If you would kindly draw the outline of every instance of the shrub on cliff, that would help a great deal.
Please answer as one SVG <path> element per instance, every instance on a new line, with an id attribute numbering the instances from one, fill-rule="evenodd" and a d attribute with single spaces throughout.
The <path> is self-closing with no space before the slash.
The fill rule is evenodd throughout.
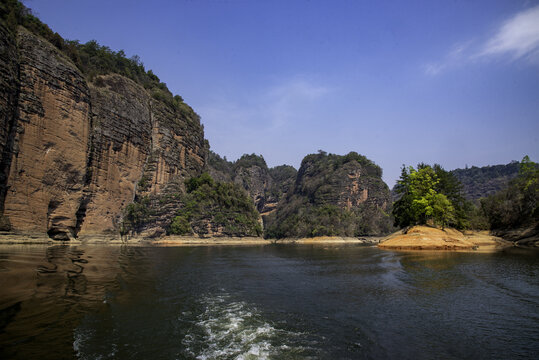
<path id="1" fill-rule="evenodd" d="M 127 206 L 124 211 L 123 221 L 120 227 L 120 233 L 123 235 L 129 233 L 134 233 L 139 232 L 141 228 L 146 222 L 151 215 L 150 200 L 147 196 L 141 199 L 138 199 L 134 202 L 128 205 Z"/>
<path id="2" fill-rule="evenodd" d="M 182 216 L 178 215 L 180 216 L 175 216 L 173 220 L 170 225 L 168 233 L 170 234 L 177 235 L 183 235 L 192 234 L 192 230 L 188 219 L 184 216 Z"/>

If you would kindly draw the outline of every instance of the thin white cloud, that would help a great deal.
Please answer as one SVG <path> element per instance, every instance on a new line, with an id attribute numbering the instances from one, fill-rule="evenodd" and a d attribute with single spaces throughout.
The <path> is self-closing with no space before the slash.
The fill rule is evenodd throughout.
<path id="1" fill-rule="evenodd" d="M 436 76 L 447 68 L 455 66 L 463 62 L 467 57 L 466 53 L 470 46 L 472 42 L 468 41 L 466 42 L 458 43 L 454 45 L 446 55 L 443 60 L 435 63 L 429 63 L 424 66 L 424 70 L 427 75 L 432 76 Z"/>
<path id="2" fill-rule="evenodd" d="M 430 76 L 434 76 L 438 75 L 441 71 L 445 69 L 446 65 L 447 64 L 439 63 L 431 63 L 424 65 L 424 70 L 426 74 Z"/>
<path id="3" fill-rule="evenodd" d="M 539 50 L 539 5 L 519 13 L 504 23 L 495 35 L 487 41 L 479 55 L 480 56 L 488 56 L 510 54 L 514 59 L 525 58 L 535 58 Z"/>
<path id="4" fill-rule="evenodd" d="M 294 116 L 301 116 L 304 114 L 298 114 L 298 109 L 305 109 L 325 95 L 330 92 L 329 88 L 301 79 L 294 79 L 275 87 L 269 89 L 264 96 L 267 102 L 264 107 L 269 117 L 269 123 L 273 129 L 283 126 L 289 121 L 293 121 Z"/>
<path id="5" fill-rule="evenodd" d="M 258 94 L 250 94 L 248 102 L 240 103 L 225 99 L 198 107 L 204 122 L 216 122 L 221 123 L 224 119 L 228 127 L 251 127 L 270 129 L 276 129 L 285 125 L 296 117 L 302 117 L 306 115 L 306 110 L 331 91 L 329 88 L 304 79 L 294 78 L 264 89 Z"/>
<path id="6" fill-rule="evenodd" d="M 474 45 L 472 41 L 463 42 L 455 45 L 453 47 L 442 60 L 423 65 L 423 69 L 426 75 L 435 76 L 448 69 L 454 67 L 479 59 L 489 59 L 501 56 L 511 56 L 512 60 L 525 59 L 533 63 L 539 65 L 539 5 L 518 13 L 504 22 L 498 27 L 496 32 L 486 40 L 480 46 Z"/>
<path id="7" fill-rule="evenodd" d="M 297 137 L 309 133 L 312 124 L 327 118 L 324 110 L 326 103 L 322 100 L 330 96 L 335 90 L 305 77 L 295 77 L 271 86 L 264 86 L 260 89 L 243 95 L 237 93 L 210 100 L 205 104 L 198 104 L 197 108 L 205 127 L 206 137 L 210 142 L 212 148 L 219 153 L 233 159 L 246 152 L 252 152 L 268 154 L 268 149 L 272 149 L 271 154 L 281 153 L 281 158 L 286 158 L 288 149 L 305 145 L 300 142 L 296 145 Z"/>

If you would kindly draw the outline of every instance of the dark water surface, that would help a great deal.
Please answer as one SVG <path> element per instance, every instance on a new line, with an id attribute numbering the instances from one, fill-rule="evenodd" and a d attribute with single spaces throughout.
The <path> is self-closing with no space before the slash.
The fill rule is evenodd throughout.
<path id="1" fill-rule="evenodd" d="M 265 359 L 533 359 L 539 355 L 539 255 L 535 252 L 513 250 L 494 254 L 458 253 L 399 253 L 358 246 L 307 246 L 191 247 L 49 246 L 23 246 L 0 246 L 0 359 Z"/>

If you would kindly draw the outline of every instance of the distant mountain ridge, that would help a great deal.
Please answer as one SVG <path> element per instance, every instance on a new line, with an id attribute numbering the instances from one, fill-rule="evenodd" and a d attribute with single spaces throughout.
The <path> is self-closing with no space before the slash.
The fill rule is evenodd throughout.
<path id="1" fill-rule="evenodd" d="M 474 166 L 463 169 L 457 169 L 450 171 L 461 183 L 464 196 L 470 201 L 474 201 L 487 196 L 492 195 L 505 188 L 509 183 L 513 179 L 518 175 L 519 169 L 519 161 L 513 161 L 507 164 L 479 167 Z"/>

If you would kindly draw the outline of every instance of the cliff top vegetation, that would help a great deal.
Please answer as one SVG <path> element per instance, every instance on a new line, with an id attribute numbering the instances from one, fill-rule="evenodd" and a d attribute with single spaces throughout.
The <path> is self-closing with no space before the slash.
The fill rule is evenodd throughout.
<path id="1" fill-rule="evenodd" d="M 144 87 L 154 99 L 159 100 L 188 117 L 199 121 L 199 117 L 190 106 L 185 103 L 180 95 L 173 95 L 167 87 L 152 70 L 146 70 L 140 58 L 136 55 L 128 58 L 123 50 L 115 51 L 106 46 L 101 45 L 95 40 L 91 40 L 85 43 L 81 43 L 77 40 L 66 40 L 32 13 L 33 12 L 18 0 L 4 0 L 0 6 L 0 17 L 10 30 L 15 33 L 18 26 L 22 26 L 33 33 L 46 39 L 68 57 L 86 77 L 89 81 L 93 81 L 99 75 L 114 73 L 127 77 Z"/>

